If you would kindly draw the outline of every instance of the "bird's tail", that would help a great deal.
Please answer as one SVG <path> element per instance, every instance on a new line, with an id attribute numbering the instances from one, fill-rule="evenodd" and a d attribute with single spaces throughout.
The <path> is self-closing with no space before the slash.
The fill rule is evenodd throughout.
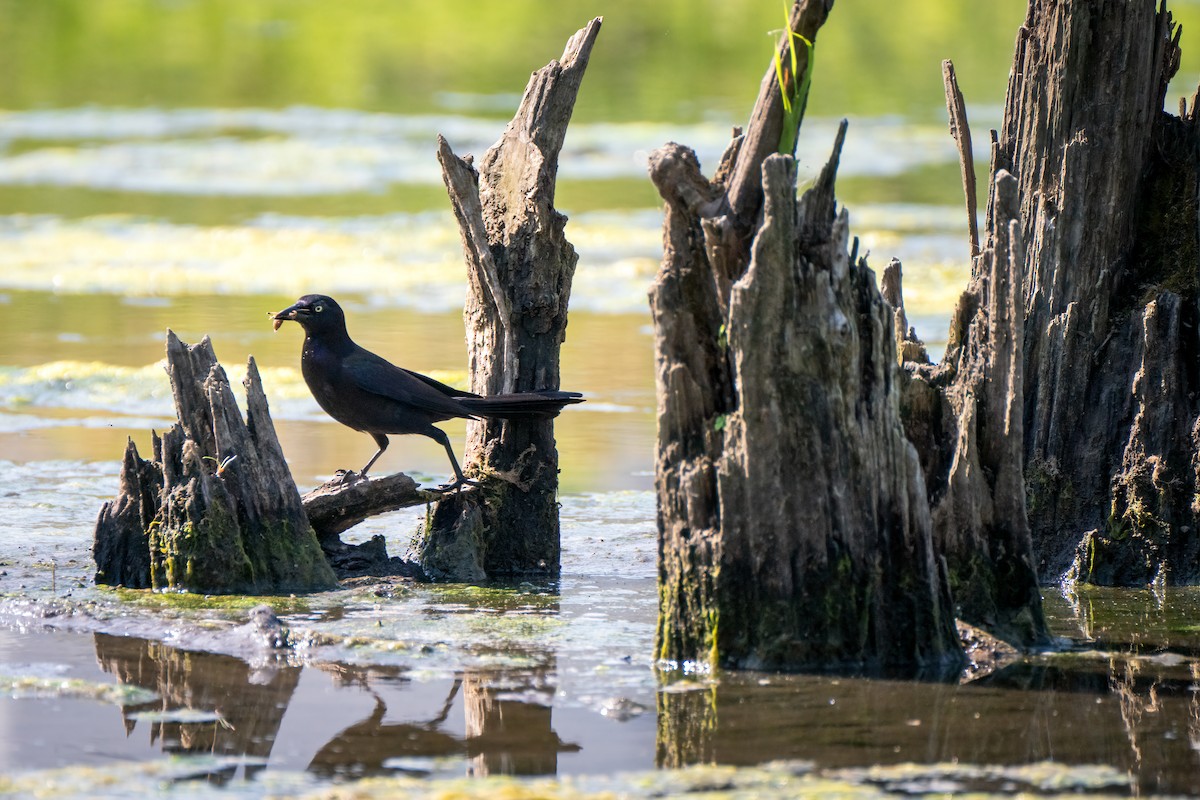
<path id="1" fill-rule="evenodd" d="M 540 417 L 555 417 L 564 406 L 585 402 L 581 393 L 555 390 L 542 391 L 496 395 L 484 397 L 469 397 L 459 398 L 459 402 L 473 415 L 494 418 L 506 418 L 531 416 Z"/>

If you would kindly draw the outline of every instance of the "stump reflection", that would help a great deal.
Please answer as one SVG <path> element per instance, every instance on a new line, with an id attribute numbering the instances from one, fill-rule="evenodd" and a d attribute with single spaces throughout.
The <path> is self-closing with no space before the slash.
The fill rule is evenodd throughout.
<path id="1" fill-rule="evenodd" d="M 415 692 L 425 696 L 436 684 L 411 682 L 403 668 L 330 664 L 309 668 L 329 677 L 330 681 L 306 679 L 304 689 L 299 689 L 305 668 L 283 660 L 252 664 L 232 656 L 181 650 L 155 641 L 96 633 L 94 641 L 98 665 L 124 683 L 156 691 L 158 700 L 120 708 L 126 737 L 148 729 L 151 745 L 166 755 L 216 756 L 221 761 L 200 766 L 197 775 L 220 785 L 238 777 L 249 778 L 269 767 L 280 769 L 303 768 L 323 778 L 339 779 L 400 774 L 549 775 L 557 773 L 559 753 L 580 751 L 579 745 L 563 741 L 554 730 L 552 705 L 558 684 L 554 661 L 521 671 L 469 670 L 457 674 L 441 703 L 415 712 Z M 370 698 L 369 712 L 358 721 L 343 727 L 313 705 L 313 693 L 338 696 L 333 705 L 348 710 Z M 283 753 L 275 750 L 279 741 L 288 741 Z M 313 744 L 306 754 L 302 739 Z"/>

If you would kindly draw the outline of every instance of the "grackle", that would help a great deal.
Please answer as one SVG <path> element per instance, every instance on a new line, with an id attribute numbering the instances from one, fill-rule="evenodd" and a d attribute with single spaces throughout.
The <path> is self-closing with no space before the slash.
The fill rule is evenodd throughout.
<path id="1" fill-rule="evenodd" d="M 312 294 L 301 297 L 294 305 L 272 315 L 275 331 L 287 320 L 298 322 L 305 332 L 301 361 L 302 375 L 321 408 L 340 423 L 371 435 L 379 449 L 358 474 L 364 480 L 369 469 L 388 447 L 388 434 L 418 434 L 430 437 L 444 446 L 453 468 L 455 481 L 438 488 L 444 492 L 475 483 L 465 477 L 456 459 L 447 435 L 432 424 L 452 418 L 554 417 L 565 405 L 584 402 L 580 393 L 552 390 L 485 397 L 451 387 L 423 375 L 396 366 L 356 344 L 348 335 L 344 312 L 330 296 Z M 354 474 L 345 473 L 343 481 Z"/>

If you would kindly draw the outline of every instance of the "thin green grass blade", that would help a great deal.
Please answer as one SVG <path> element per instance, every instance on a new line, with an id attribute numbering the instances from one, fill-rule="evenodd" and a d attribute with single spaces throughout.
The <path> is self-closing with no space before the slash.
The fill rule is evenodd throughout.
<path id="1" fill-rule="evenodd" d="M 791 98 L 784 94 L 784 118 L 777 153 L 794 154 L 800 125 L 802 121 L 811 84 L 811 78 L 814 61 L 814 50 L 812 42 L 798 33 L 789 30 L 789 48 L 794 88 Z M 802 79 L 797 82 L 797 57 L 796 53 L 797 39 L 805 45 L 806 53 L 806 68 Z M 783 81 L 781 76 L 780 81 L 782 87 Z"/>
<path id="2" fill-rule="evenodd" d="M 775 71 L 780 92 L 786 115 L 791 113 L 791 102 L 782 68 L 782 63 L 777 47 L 774 53 L 774 61 Z"/>

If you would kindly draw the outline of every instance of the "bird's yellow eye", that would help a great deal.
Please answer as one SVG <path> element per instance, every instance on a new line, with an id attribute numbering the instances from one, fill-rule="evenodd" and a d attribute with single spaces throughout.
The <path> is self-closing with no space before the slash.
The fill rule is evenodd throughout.
<path id="1" fill-rule="evenodd" d="M 316 311 L 315 312 L 319 313 L 323 311 L 323 306 L 321 305 L 316 305 L 314 309 Z"/>

